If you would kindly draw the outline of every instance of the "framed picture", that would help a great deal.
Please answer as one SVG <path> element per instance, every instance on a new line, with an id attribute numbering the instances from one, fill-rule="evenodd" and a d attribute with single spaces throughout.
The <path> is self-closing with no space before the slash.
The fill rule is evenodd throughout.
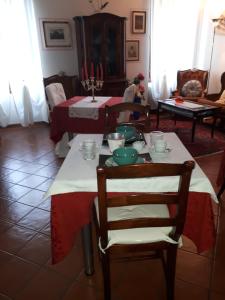
<path id="1" fill-rule="evenodd" d="M 146 11 L 133 11 L 132 14 L 132 33 L 138 34 L 142 34 L 146 32 Z"/>
<path id="2" fill-rule="evenodd" d="M 61 20 L 42 20 L 42 33 L 44 46 L 47 50 L 48 49 L 72 48 L 72 43 L 71 30 L 69 21 Z"/>
<path id="3" fill-rule="evenodd" d="M 139 40 L 127 40 L 126 43 L 126 60 L 129 61 L 138 61 L 139 59 Z"/>

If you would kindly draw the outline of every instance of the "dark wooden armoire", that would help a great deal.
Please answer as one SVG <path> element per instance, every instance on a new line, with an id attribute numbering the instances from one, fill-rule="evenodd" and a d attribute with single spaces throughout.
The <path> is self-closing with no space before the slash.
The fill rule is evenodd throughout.
<path id="1" fill-rule="evenodd" d="M 82 69 L 86 63 L 89 75 L 91 71 L 91 64 L 93 64 L 94 72 L 96 77 L 97 66 L 102 64 L 104 85 L 102 90 L 95 94 L 107 96 L 122 96 L 127 85 L 126 75 L 125 54 L 125 22 L 126 18 L 107 13 L 98 13 L 88 16 L 80 16 L 74 17 L 77 43 L 78 61 L 79 77 L 82 78 Z M 82 87 L 81 92 L 83 89 L 83 94 L 86 94 Z"/>

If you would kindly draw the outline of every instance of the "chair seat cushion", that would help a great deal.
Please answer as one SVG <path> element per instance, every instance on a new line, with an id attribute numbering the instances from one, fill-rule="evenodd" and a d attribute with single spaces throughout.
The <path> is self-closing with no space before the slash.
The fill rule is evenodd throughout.
<path id="1" fill-rule="evenodd" d="M 198 97 L 202 95 L 202 86 L 200 82 L 201 81 L 195 80 L 189 80 L 191 81 L 187 81 L 182 88 L 181 92 L 183 97 Z"/>
<path id="2" fill-rule="evenodd" d="M 150 227 L 148 228 L 139 228 L 120 230 L 112 230 L 108 232 L 108 244 L 106 248 L 102 250 L 100 242 L 99 245 L 100 249 L 104 252 L 104 250 L 115 244 L 135 244 L 157 242 L 161 241 L 165 241 L 171 243 L 178 243 L 169 237 L 172 227 Z M 112 221 L 119 220 L 124 220 L 137 218 L 158 217 L 169 217 L 169 213 L 167 205 L 159 204 L 161 205 L 156 205 L 149 204 L 147 205 L 141 205 L 127 206 L 108 208 L 108 220 Z M 98 206 L 98 198 L 96 197 L 94 202 L 96 210 L 98 221 L 99 219 Z"/>

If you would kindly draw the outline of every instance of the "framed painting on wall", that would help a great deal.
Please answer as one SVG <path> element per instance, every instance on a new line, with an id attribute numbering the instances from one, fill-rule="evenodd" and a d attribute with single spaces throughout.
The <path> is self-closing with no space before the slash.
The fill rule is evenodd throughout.
<path id="1" fill-rule="evenodd" d="M 71 30 L 69 21 L 63 20 L 41 20 L 42 22 L 42 35 L 44 47 L 46 49 L 52 49 L 71 48 L 72 46 L 72 41 Z"/>
<path id="2" fill-rule="evenodd" d="M 139 59 L 139 40 L 127 40 L 126 43 L 126 60 L 129 61 L 138 61 Z"/>
<path id="3" fill-rule="evenodd" d="M 132 33 L 139 34 L 139 33 L 142 34 L 146 32 L 146 11 L 133 11 L 132 14 Z"/>

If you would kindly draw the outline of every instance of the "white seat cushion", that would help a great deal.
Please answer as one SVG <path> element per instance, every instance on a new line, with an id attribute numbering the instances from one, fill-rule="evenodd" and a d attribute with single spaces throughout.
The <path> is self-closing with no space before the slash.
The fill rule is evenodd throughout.
<path id="1" fill-rule="evenodd" d="M 65 93 L 63 87 L 64 86 L 60 83 L 54 83 L 47 85 L 45 88 L 51 110 L 53 109 L 53 107 L 65 101 L 66 99 Z"/>
<path id="2" fill-rule="evenodd" d="M 99 244 L 100 249 L 104 252 L 104 250 L 115 244 L 135 244 L 155 242 L 164 241 L 171 243 L 178 243 L 169 237 L 172 227 L 150 227 L 148 228 L 139 228 L 120 230 L 112 230 L 108 232 L 108 244 L 106 248 L 102 250 L 100 243 Z M 162 204 L 158 205 L 149 204 L 147 205 L 141 205 L 127 206 L 108 208 L 108 220 L 110 221 L 131 219 L 132 218 L 163 217 L 169 217 L 169 213 L 167 205 Z M 96 208 L 97 216 L 99 221 L 98 204 L 98 199 L 96 196 L 94 203 Z"/>

